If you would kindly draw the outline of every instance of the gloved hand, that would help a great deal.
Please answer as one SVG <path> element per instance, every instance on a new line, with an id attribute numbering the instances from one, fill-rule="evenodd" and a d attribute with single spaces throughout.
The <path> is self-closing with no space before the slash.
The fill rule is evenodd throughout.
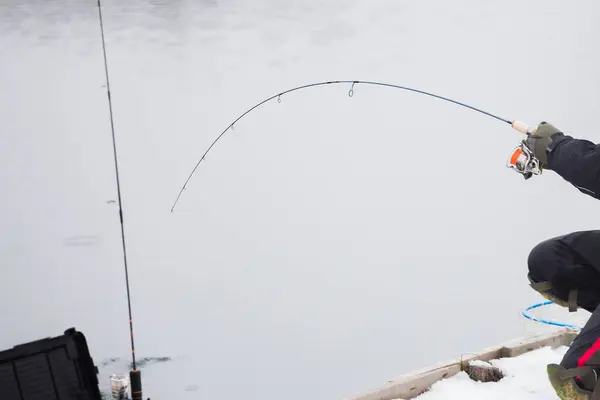
<path id="1" fill-rule="evenodd" d="M 533 152 L 534 156 L 539 160 L 540 166 L 544 169 L 548 169 L 548 149 L 552 142 L 552 135 L 558 133 L 562 133 L 561 131 L 552 125 L 544 121 L 539 124 L 535 133 L 535 134 L 530 135 L 522 142 L 526 147 Z"/>

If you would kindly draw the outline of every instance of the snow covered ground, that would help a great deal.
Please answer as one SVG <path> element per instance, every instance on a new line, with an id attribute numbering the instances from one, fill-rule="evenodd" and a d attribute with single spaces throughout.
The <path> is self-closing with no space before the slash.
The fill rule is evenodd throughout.
<path id="1" fill-rule="evenodd" d="M 483 399 L 490 400 L 548 400 L 557 398 L 547 378 L 546 371 L 546 365 L 550 363 L 558 363 L 567 350 L 566 345 L 554 349 L 546 347 L 512 358 L 508 358 L 489 361 L 493 365 L 499 367 L 505 375 L 503 379 L 498 382 L 477 382 L 469 378 L 465 372 L 461 372 L 455 376 L 439 382 L 433 385 L 430 391 L 417 397 L 418 400 L 446 400 L 450 399 L 471 400 L 479 400 Z"/>

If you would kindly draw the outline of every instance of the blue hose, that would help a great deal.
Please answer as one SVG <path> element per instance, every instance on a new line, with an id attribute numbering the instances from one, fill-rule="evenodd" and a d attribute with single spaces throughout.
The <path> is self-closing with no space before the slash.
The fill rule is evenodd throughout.
<path id="1" fill-rule="evenodd" d="M 540 318 L 536 318 L 528 314 L 528 311 L 541 307 L 549 305 L 554 303 L 551 301 L 544 301 L 530 306 L 523 311 L 522 314 L 524 317 L 533 321 L 545 324 L 550 325 L 561 327 L 571 328 L 581 330 L 582 328 L 581 326 L 564 323 L 552 321 Z"/>

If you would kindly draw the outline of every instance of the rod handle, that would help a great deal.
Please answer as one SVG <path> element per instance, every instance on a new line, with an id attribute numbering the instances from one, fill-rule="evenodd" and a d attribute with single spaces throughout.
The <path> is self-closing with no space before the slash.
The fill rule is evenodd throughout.
<path id="1" fill-rule="evenodd" d="M 510 124 L 514 129 L 522 133 L 528 135 L 537 133 L 536 132 L 537 128 L 533 127 L 531 127 L 527 124 L 523 122 L 519 121 L 514 121 Z"/>
<path id="2" fill-rule="evenodd" d="M 131 390 L 132 394 L 132 400 L 143 400 L 142 387 L 141 375 L 141 371 L 137 370 L 131 370 L 130 373 Z"/>

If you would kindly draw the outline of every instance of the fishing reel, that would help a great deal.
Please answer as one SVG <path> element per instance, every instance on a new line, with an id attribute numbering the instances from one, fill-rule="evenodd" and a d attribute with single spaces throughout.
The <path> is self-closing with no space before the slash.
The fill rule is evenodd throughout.
<path id="1" fill-rule="evenodd" d="M 512 152 L 507 162 L 507 167 L 513 169 L 524 177 L 525 181 L 535 175 L 540 175 L 542 172 L 539 161 L 532 152 L 522 141 Z"/>

